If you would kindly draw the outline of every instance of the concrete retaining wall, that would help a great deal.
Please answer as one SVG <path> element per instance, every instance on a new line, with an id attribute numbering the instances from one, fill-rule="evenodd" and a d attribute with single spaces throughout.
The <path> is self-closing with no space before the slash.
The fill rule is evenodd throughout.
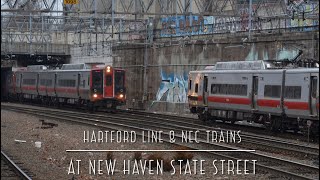
<path id="1" fill-rule="evenodd" d="M 142 101 L 145 105 L 144 109 L 153 109 L 149 107 L 153 101 L 162 101 L 157 109 L 168 111 L 176 111 L 176 108 L 171 108 L 170 103 L 187 103 L 187 90 L 188 84 L 187 80 L 189 71 L 202 69 L 207 65 L 214 64 L 218 61 L 255 60 L 271 60 L 290 59 L 297 55 L 299 49 L 304 50 L 303 57 L 306 58 L 318 57 L 318 49 L 319 45 L 317 40 L 319 36 L 318 33 L 308 32 L 310 33 L 290 33 L 274 35 L 255 35 L 250 43 L 245 36 L 226 36 L 219 38 L 211 39 L 206 43 L 202 41 L 192 41 L 183 45 L 160 46 L 149 48 L 145 54 L 145 46 L 133 46 L 117 47 L 113 49 L 113 53 L 118 56 L 113 60 L 114 66 L 122 67 L 126 69 L 127 73 L 127 91 L 128 107 L 130 108 L 133 99 Z M 144 74 L 144 69 L 143 65 L 145 58 L 143 58 L 147 53 L 147 94 L 143 100 L 144 91 L 143 87 L 145 82 L 143 78 Z M 166 101 L 170 105 L 161 105 Z"/>

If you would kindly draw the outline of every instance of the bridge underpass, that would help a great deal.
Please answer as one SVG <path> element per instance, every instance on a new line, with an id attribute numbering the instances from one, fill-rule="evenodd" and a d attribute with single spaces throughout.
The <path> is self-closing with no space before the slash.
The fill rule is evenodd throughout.
<path id="1" fill-rule="evenodd" d="M 54 65 L 59 64 L 68 63 L 70 58 L 70 46 L 66 44 L 35 44 L 16 42 L 1 42 L 1 67 L 13 66 L 17 65 L 20 66 L 35 65 L 39 64 L 48 65 Z"/>
<path id="2" fill-rule="evenodd" d="M 8 81 L 8 76 L 12 70 L 12 68 L 10 67 L 1 67 L 1 102 L 7 99 L 5 98 L 8 96 L 6 96 L 8 92 L 8 88 L 7 86 L 8 82 L 7 79 Z"/>

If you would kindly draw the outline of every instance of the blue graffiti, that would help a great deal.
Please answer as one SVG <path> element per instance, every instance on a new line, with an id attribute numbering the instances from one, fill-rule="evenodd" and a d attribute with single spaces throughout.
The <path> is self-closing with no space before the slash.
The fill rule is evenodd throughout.
<path id="1" fill-rule="evenodd" d="M 213 32 L 212 26 L 213 22 L 213 16 L 174 16 L 170 17 L 167 17 L 161 18 L 162 29 L 161 32 L 161 37 L 171 37 L 191 35 L 195 35 L 208 34 Z M 211 24 L 211 26 L 207 25 Z"/>
<path id="2" fill-rule="evenodd" d="M 188 78 L 187 73 L 177 74 L 172 73 L 168 74 L 167 74 L 161 70 L 161 75 L 162 81 L 159 87 L 156 97 L 157 101 L 162 101 L 174 103 L 186 103 L 187 101 L 187 96 Z"/>
<path id="3" fill-rule="evenodd" d="M 296 14 L 295 13 L 295 18 L 287 22 L 287 27 L 305 27 L 303 28 L 299 28 L 300 31 L 313 31 L 318 29 L 319 21 L 318 19 L 306 19 L 298 18 L 300 17 Z M 299 6 L 301 13 L 302 11 L 304 12 L 311 13 L 311 12 L 315 13 L 318 12 L 318 8 L 316 8 L 320 5 L 317 3 L 312 3 L 308 4 L 304 4 Z"/>

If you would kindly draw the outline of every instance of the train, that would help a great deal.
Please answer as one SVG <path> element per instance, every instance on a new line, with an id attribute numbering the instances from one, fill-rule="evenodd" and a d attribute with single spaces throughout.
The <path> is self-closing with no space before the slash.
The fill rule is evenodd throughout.
<path id="1" fill-rule="evenodd" d="M 103 108 L 113 111 L 115 111 L 118 106 L 126 105 L 125 70 L 116 68 L 102 64 L 65 64 L 59 69 L 47 69 L 47 67 L 42 65 L 38 65 L 19 68 L 15 68 L 8 77 L 6 82 L 8 90 L 7 94 L 8 100 L 16 100 L 22 102 L 29 101 L 38 102 L 45 105 L 51 105 L 59 107 L 64 104 L 71 104 L 77 107 L 85 107 L 93 111 Z"/>
<path id="2" fill-rule="evenodd" d="M 191 113 L 198 115 L 199 119 L 204 120 L 217 120 L 228 121 L 232 124 L 236 122 L 245 120 L 265 125 L 266 128 L 272 131 L 282 132 L 286 130 L 298 131 L 318 136 L 319 134 L 319 68 L 292 68 L 284 67 L 280 68 L 268 61 L 233 61 L 231 62 L 219 62 L 214 65 L 198 71 L 190 71 L 188 81 L 189 81 L 188 94 L 188 102 Z"/>

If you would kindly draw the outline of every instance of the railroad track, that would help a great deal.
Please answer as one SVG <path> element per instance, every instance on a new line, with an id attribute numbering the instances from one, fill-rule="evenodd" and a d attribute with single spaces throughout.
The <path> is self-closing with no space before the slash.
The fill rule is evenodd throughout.
<path id="1" fill-rule="evenodd" d="M 134 130 L 138 132 L 157 129 L 166 130 L 171 130 L 191 127 L 179 126 L 164 123 L 160 125 L 154 122 L 150 124 L 150 117 L 147 119 L 149 123 L 145 123 L 146 117 L 143 118 L 135 115 L 130 117 L 127 113 L 124 118 L 121 114 L 112 115 L 90 114 L 68 111 L 58 110 L 54 110 L 46 108 L 37 108 L 17 107 L 9 105 L 2 105 L 2 109 L 5 109 L 29 114 L 57 120 L 70 121 L 107 129 L 122 130 Z M 213 152 L 206 152 L 218 157 L 236 160 L 239 159 L 254 159 L 258 160 L 257 168 L 265 170 L 281 177 L 288 177 L 296 179 L 319 179 L 319 167 L 315 166 L 275 157 L 255 152 L 240 153 L 220 152 L 219 153 Z M 209 143 L 201 139 L 199 143 L 195 145 L 191 144 L 176 144 L 186 146 L 192 149 L 207 149 L 205 148 L 213 149 L 236 150 L 237 148 L 227 145 L 215 143 Z M 169 139 L 166 133 L 164 139 Z"/>
<path id="2" fill-rule="evenodd" d="M 31 180 L 31 177 L 23 170 L 6 154 L 2 151 L 1 152 L 1 179 L 8 179 L 15 180 L 13 179 L 22 180 L 20 179 L 27 180 Z"/>
<path id="3" fill-rule="evenodd" d="M 291 153 L 295 156 L 297 155 L 301 155 L 305 158 L 307 156 L 313 158 L 318 157 L 319 153 L 319 147 L 302 142 L 303 143 L 295 143 L 285 140 L 281 138 L 275 138 L 270 136 L 255 134 L 247 132 L 241 132 L 242 142 L 239 146 L 244 147 L 253 146 L 253 148 L 257 150 L 261 150 L 265 151 L 268 150 L 273 153 L 276 152 L 281 152 L 286 151 L 287 153 Z M 151 113 L 147 112 L 135 111 L 122 111 L 125 113 L 133 115 L 137 118 L 139 115 L 139 118 L 145 117 L 145 119 L 149 119 L 149 123 L 151 118 L 159 121 L 152 121 L 152 123 L 156 123 L 160 125 L 164 123 L 169 123 L 173 126 L 176 126 L 188 130 L 199 130 L 204 131 L 208 130 L 220 132 L 221 131 L 225 132 L 231 130 L 229 129 L 209 127 L 201 124 L 195 123 L 193 119 L 186 119 L 182 117 Z M 120 116 L 125 117 L 125 115 L 117 114 L 118 118 Z M 147 123 L 147 121 L 144 122 Z"/>
<path id="4" fill-rule="evenodd" d="M 174 115 L 162 114 L 137 110 L 120 110 L 121 112 L 148 116 L 157 117 L 167 119 L 173 119 L 177 121 L 179 121 L 183 123 L 187 121 L 188 122 L 193 122 L 193 124 L 202 125 L 211 127 L 215 126 L 220 128 L 231 129 L 237 130 L 240 129 L 244 131 L 253 133 L 258 134 L 262 134 L 271 136 L 275 136 L 287 139 L 291 139 L 295 140 L 299 139 L 299 141 L 307 142 L 309 141 L 308 137 L 304 135 L 300 132 L 301 133 L 296 133 L 288 131 L 280 132 L 282 133 L 272 132 L 268 131 L 263 125 L 259 124 L 249 124 L 251 123 L 241 124 L 236 122 L 235 124 L 230 123 L 218 120 L 214 121 L 216 122 L 210 121 L 202 121 L 197 118 L 189 117 L 185 117 Z"/>

